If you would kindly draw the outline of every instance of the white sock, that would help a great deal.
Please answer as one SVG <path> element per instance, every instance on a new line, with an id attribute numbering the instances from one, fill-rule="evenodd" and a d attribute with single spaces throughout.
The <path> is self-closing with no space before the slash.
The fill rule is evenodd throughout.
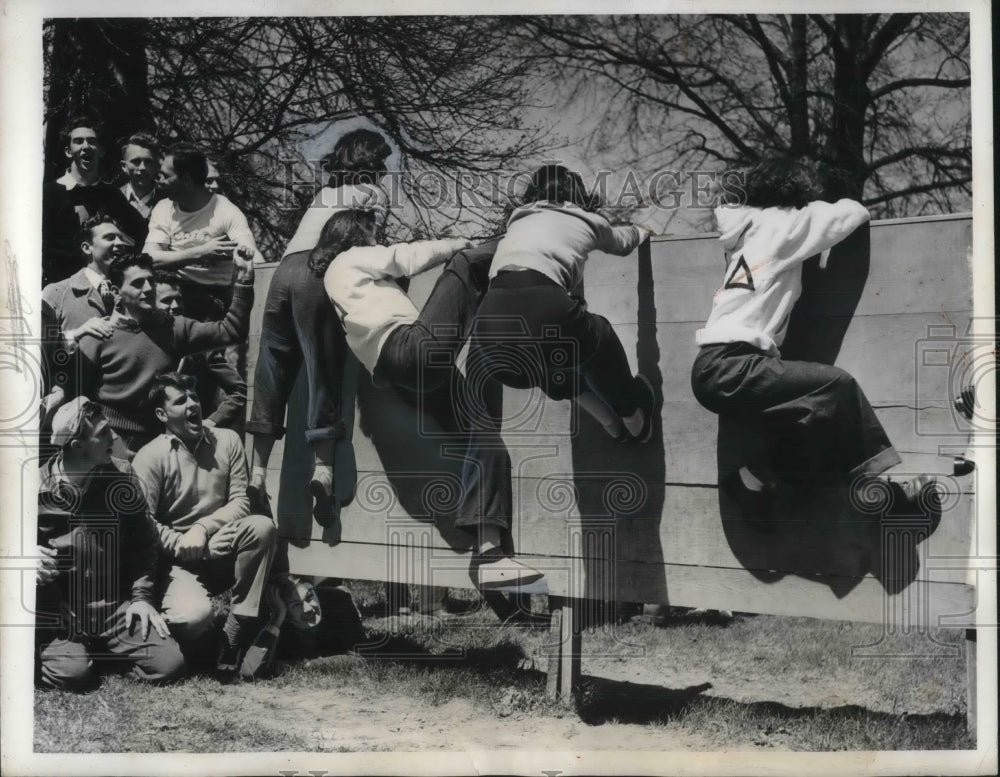
<path id="1" fill-rule="evenodd" d="M 254 466 L 252 469 L 251 482 L 258 482 L 262 483 L 266 481 L 266 469 L 261 466 Z"/>
<path id="2" fill-rule="evenodd" d="M 739 474 L 745 487 L 752 491 L 761 491 L 765 483 L 758 478 L 745 466 L 739 470 Z"/>
<path id="3" fill-rule="evenodd" d="M 635 411 L 632 415 L 626 418 L 621 418 L 626 428 L 633 437 L 638 436 L 642 430 L 644 422 L 644 414 L 641 408 Z"/>

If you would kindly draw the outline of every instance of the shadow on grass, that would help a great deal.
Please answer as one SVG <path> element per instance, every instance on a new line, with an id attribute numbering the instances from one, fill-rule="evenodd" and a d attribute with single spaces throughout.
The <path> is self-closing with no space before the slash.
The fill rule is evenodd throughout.
<path id="1" fill-rule="evenodd" d="M 757 727 L 762 735 L 772 734 L 771 728 L 784 734 L 782 724 L 816 726 L 832 731 L 862 727 L 895 749 L 915 746 L 921 749 L 968 747 L 974 746 L 966 733 L 966 715 L 941 713 L 903 715 L 874 711 L 854 704 L 828 708 L 814 706 L 794 707 L 771 701 L 744 702 L 722 697 L 708 697 L 702 693 L 713 686 L 709 683 L 678 689 L 616 681 L 590 676 L 583 678 L 581 697 L 576 709 L 582 721 L 590 725 L 599 725 L 610 722 L 636 724 L 666 723 L 684 717 L 695 726 L 704 715 L 706 724 L 724 717 L 736 728 Z"/>
<path id="2" fill-rule="evenodd" d="M 356 646 L 358 654 L 368 660 L 383 660 L 401 664 L 411 664 L 426 668 L 454 668 L 458 666 L 485 674 L 495 675 L 499 671 L 510 671 L 513 675 L 526 659 L 527 655 L 521 645 L 511 641 L 503 640 L 487 648 L 465 647 L 447 647 L 439 651 L 432 651 L 427 647 L 426 639 L 418 639 L 402 634 L 382 634 L 374 641 Z"/>

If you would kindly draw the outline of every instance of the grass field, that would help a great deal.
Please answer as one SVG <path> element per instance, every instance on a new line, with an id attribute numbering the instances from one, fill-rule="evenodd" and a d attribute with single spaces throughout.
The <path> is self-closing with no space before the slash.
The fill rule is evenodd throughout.
<path id="1" fill-rule="evenodd" d="M 766 749 L 815 751 L 966 749 L 975 746 L 966 733 L 965 656 L 961 631 L 887 636 L 875 625 L 738 614 L 730 620 L 679 613 L 659 625 L 624 618 L 587 631 L 583 638 L 583 694 L 574 709 L 544 699 L 545 671 L 552 638 L 544 624 L 544 598 L 534 597 L 531 623 L 502 624 L 492 611 L 460 596 L 450 607 L 471 610 L 460 617 L 384 616 L 384 588 L 375 584 L 352 584 L 369 640 L 357 654 L 289 661 L 275 678 L 251 684 L 224 685 L 203 672 L 169 688 L 146 688 L 124 677 L 107 676 L 99 690 L 85 695 L 36 690 L 34 739 L 36 752 L 291 751 L 358 752 L 394 750 L 502 749 L 554 743 L 591 750 L 671 750 Z"/>

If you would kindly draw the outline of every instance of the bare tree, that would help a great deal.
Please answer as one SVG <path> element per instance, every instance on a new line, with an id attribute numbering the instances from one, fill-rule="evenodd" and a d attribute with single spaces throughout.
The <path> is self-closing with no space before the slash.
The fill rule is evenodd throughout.
<path id="1" fill-rule="evenodd" d="M 736 14 L 712 16 L 540 17 L 515 20 L 511 25 L 540 66 L 549 67 L 575 100 L 587 100 L 604 117 L 590 144 L 596 153 L 618 152 L 622 162 L 648 170 L 665 166 L 690 170 L 753 159 L 768 151 L 808 156 L 830 163 L 843 172 L 843 194 L 859 198 L 882 216 L 939 212 L 968 207 L 971 188 L 969 17 L 963 14 L 777 15 Z"/>
<path id="2" fill-rule="evenodd" d="M 311 160 L 303 160 L 296 145 L 302 131 L 322 123 L 364 115 L 383 129 L 400 149 L 407 170 L 401 188 L 409 203 L 407 214 L 422 232 L 442 232 L 451 221 L 484 215 L 467 212 L 453 194 L 461 181 L 467 188 L 476 173 L 499 170 L 543 147 L 538 129 L 522 126 L 522 108 L 531 104 L 529 61 L 510 56 L 506 27 L 496 19 L 463 17 L 176 18 L 140 20 L 133 40 L 148 64 L 139 99 L 124 108 L 157 127 L 163 140 L 183 139 L 201 143 L 220 161 L 229 190 L 251 219 L 266 245 L 276 247 L 285 240 L 320 179 Z M 51 124 L 69 104 L 96 103 L 99 109 L 108 106 L 89 78 L 76 76 L 82 64 L 92 72 L 114 72 L 124 51 L 101 42 L 122 24 L 117 20 L 52 20 L 47 51 L 50 78 L 48 116 Z M 91 46 L 66 53 L 57 43 L 69 36 L 79 36 L 86 28 Z M 56 83 L 72 97 L 56 99 Z M 438 189 L 450 189 L 443 199 Z"/>

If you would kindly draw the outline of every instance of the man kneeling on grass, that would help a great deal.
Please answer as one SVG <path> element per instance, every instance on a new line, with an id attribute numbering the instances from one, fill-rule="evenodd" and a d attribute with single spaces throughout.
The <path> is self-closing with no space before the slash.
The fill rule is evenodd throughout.
<path id="1" fill-rule="evenodd" d="M 59 408 L 53 417 L 51 443 L 60 449 L 40 470 L 37 541 L 39 555 L 36 636 L 41 684 L 58 688 L 83 689 L 94 685 L 93 660 L 102 659 L 129 664 L 136 679 L 151 682 L 169 682 L 184 673 L 184 659 L 154 603 L 154 581 L 157 553 L 156 530 L 148 515 L 142 493 L 126 462 L 112 458 L 112 432 L 98 404 L 80 396 Z"/>
<path id="2" fill-rule="evenodd" d="M 187 645 L 208 633 L 214 616 L 210 593 L 218 593 L 232 586 L 232 604 L 225 626 L 217 666 L 219 673 L 230 676 L 237 673 L 250 680 L 256 673 L 252 662 L 243 662 L 246 649 L 263 625 L 259 617 L 262 599 L 276 550 L 277 534 L 270 517 L 251 514 L 246 494 L 247 470 L 243 445 L 234 430 L 206 427 L 192 377 L 170 372 L 156 377 L 149 393 L 149 406 L 166 431 L 139 450 L 133 464 L 146 495 L 150 512 L 158 526 L 161 556 L 161 579 L 166 585 L 163 601 L 164 614 L 174 635 Z"/>

